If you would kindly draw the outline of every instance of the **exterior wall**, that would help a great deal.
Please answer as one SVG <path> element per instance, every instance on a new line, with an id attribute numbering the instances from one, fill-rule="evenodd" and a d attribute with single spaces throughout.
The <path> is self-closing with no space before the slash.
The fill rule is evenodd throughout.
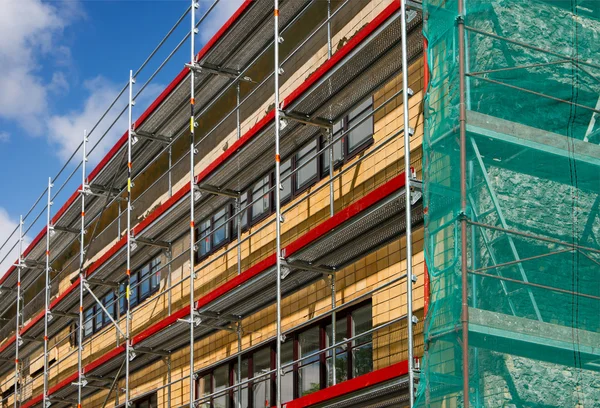
<path id="1" fill-rule="evenodd" d="M 402 238 L 386 245 L 375 252 L 336 273 L 336 301 L 339 306 L 406 272 L 406 240 Z M 335 212 L 345 208 L 403 171 L 403 141 L 401 133 L 391 143 L 347 172 L 334 183 Z M 188 262 L 189 235 L 172 244 L 172 257 L 177 260 L 171 266 L 170 280 L 173 287 L 169 294 L 162 293 L 168 286 L 168 270 L 163 268 L 159 292 L 133 310 L 132 328 L 134 334 L 167 316 L 170 310 L 175 311 L 187 305 L 189 298 Z M 282 245 L 286 245 L 329 217 L 329 184 L 325 178 L 282 208 L 287 213 L 282 228 Z M 328 311 L 331 304 L 329 286 L 319 281 L 283 299 L 283 330 L 287 330 Z M 237 253 L 234 242 L 220 249 L 196 266 L 195 295 L 200 297 L 237 275 Z M 407 359 L 406 326 L 405 322 L 375 332 L 373 342 L 373 370 Z M 352 2 L 340 16 L 338 27 L 334 23 L 334 52 L 392 1 L 374 0 L 368 3 Z M 275 228 L 272 215 L 251 228 L 241 237 L 251 236 L 241 247 L 242 272 L 272 254 L 275 248 Z M 409 86 L 416 92 L 409 102 L 410 124 L 416 130 L 411 143 L 413 165 L 421 179 L 421 148 L 423 129 L 422 102 L 422 60 L 409 67 Z M 282 100 L 327 59 L 327 48 L 314 45 L 302 50 L 286 70 L 281 91 Z M 237 352 L 237 335 L 220 331 L 195 343 L 195 369 L 202 369 Z M 374 327 L 406 314 L 406 286 L 404 282 L 372 295 L 373 319 Z M 274 338 L 275 333 L 275 304 L 243 319 L 242 350 Z M 57 361 L 50 369 L 50 388 L 77 370 L 77 349 L 69 343 L 70 328 L 65 328 L 50 344 L 60 344 L 52 349 Z M 414 273 L 419 279 L 414 288 L 414 311 L 421 321 L 416 327 L 415 355 L 422 356 L 423 280 L 423 231 L 420 227 L 413 233 Z M 403 127 L 401 95 L 374 117 L 374 147 Z M 158 361 L 131 374 L 132 397 L 161 386 L 168 381 L 167 361 Z M 114 348 L 118 337 L 115 328 L 110 325 L 87 339 L 83 353 L 85 365 Z M 260 92 L 256 99 L 264 102 L 252 106 L 254 111 L 246 115 L 241 125 L 242 134 L 255 124 L 269 108 L 272 98 L 272 86 Z M 185 378 L 189 371 L 189 347 L 184 347 L 170 355 L 170 381 Z M 237 131 L 233 130 L 196 164 L 196 174 L 203 169 L 237 139 Z M 374 109 L 402 88 L 401 76 L 397 76 L 374 95 Z M 174 407 L 184 402 L 189 391 L 187 379 L 171 386 L 171 403 Z M 153 208 L 167 200 L 169 194 L 163 193 L 152 198 L 151 193 L 139 210 L 141 220 Z M 101 406 L 107 393 L 102 391 L 85 401 L 85 406 Z M 23 394 L 23 399 L 42 392 L 41 376 Z M 107 245 L 89 261 L 96 260 L 116 242 L 117 238 L 102 241 Z M 41 349 L 40 354 L 30 356 L 32 371 L 40 364 Z M 158 391 L 159 406 L 165 406 L 167 389 Z M 186 176 L 172 185 L 174 192 L 188 182 Z M 336 175 L 364 155 L 368 150 L 335 171 Z M 71 284 L 66 277 L 60 284 L 59 294 Z M 163 253 L 161 266 L 169 261 Z M 120 322 L 121 329 L 125 332 L 124 321 Z M 113 392 L 108 401 L 115 401 Z M 10 372 L 3 380 L 12 377 Z"/>

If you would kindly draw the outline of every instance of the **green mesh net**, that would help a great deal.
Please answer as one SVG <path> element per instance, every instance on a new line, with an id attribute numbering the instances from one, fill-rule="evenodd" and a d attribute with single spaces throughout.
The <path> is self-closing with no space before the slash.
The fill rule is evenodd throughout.
<path id="1" fill-rule="evenodd" d="M 460 13 L 458 1 L 424 0 L 425 34 L 428 40 L 428 62 L 431 78 L 426 99 L 427 116 L 424 145 L 426 220 L 426 255 L 430 276 L 431 301 L 425 331 L 426 354 L 422 361 L 417 406 L 446 407 L 465 406 L 462 332 L 461 320 L 463 255 L 466 255 L 468 298 L 468 383 L 470 407 L 600 407 L 600 122 L 600 1 L 466 0 Z M 461 206 L 460 92 L 459 43 L 464 43 L 466 134 L 465 167 L 466 207 Z M 464 23 L 464 35 L 459 39 L 459 25 Z M 466 230 L 466 240 L 461 239 L 463 225 Z"/>

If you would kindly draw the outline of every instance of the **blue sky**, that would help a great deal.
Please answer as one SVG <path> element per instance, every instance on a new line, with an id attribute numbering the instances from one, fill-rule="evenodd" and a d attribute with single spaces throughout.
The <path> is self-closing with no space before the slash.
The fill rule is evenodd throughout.
<path id="1" fill-rule="evenodd" d="M 15 227 L 20 214 L 25 214 L 45 188 L 49 177 L 56 174 L 82 139 L 83 130 L 91 128 L 128 80 L 129 70 L 136 70 L 189 6 L 189 0 L 97 1 L 66 0 L 62 1 L 22 0 L 3 0 L 0 16 L 0 173 L 0 246 Z M 189 59 L 190 47 L 188 40 L 138 99 L 134 112 L 134 120 L 179 72 Z M 221 0 L 208 18 L 199 28 L 196 51 L 207 41 L 241 4 L 242 0 Z M 154 58 L 137 78 L 136 87 L 141 86 L 189 30 L 190 20 L 189 14 Z M 127 128 L 125 115 L 107 135 L 91 156 L 89 170 L 95 165 Z M 93 145 L 127 101 L 122 98 L 90 138 Z M 55 200 L 54 214 L 77 186 L 82 176 L 78 173 Z M 31 239 L 45 224 L 45 215 L 34 225 L 31 217 L 24 227 L 31 228 L 27 236 Z M 71 163 L 62 177 L 55 182 L 55 192 L 75 166 Z M 200 16 L 215 0 L 200 0 Z M 4 273 L 7 262 L 14 261 L 12 253 L 7 261 L 0 263 L 0 275 Z M 0 262 L 7 253 L 5 247 L 0 253 Z M 34 214 L 43 208 L 38 206 Z"/>

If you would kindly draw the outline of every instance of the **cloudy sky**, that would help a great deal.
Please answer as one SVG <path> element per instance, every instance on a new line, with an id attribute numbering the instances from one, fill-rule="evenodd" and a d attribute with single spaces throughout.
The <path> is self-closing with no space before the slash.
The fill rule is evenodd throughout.
<path id="1" fill-rule="evenodd" d="M 0 247 L 18 224 L 19 215 L 25 215 L 46 187 L 49 177 L 56 175 L 81 141 L 84 129 L 91 129 L 128 80 L 129 70 L 138 68 L 189 6 L 189 0 L 111 0 L 82 1 L 78 0 L 3 0 L 0 15 L 0 173 Z M 134 120 L 189 61 L 190 46 L 188 41 L 148 86 L 136 102 Z M 94 145 L 103 133 L 108 133 L 89 158 L 93 167 L 127 129 L 126 114 L 111 130 L 107 130 L 119 111 L 126 105 L 126 99 L 121 99 L 89 138 Z M 196 51 L 207 41 L 241 4 L 242 0 L 221 0 L 199 28 Z M 138 77 L 136 86 L 143 84 L 189 30 L 190 23 L 188 15 Z M 36 235 L 45 224 L 45 214 L 34 224 L 33 219 L 43 208 L 38 205 L 26 221 L 27 240 Z M 77 185 L 81 177 L 78 173 L 56 198 L 53 212 L 57 211 Z M 13 251 L 0 265 L 0 277 L 17 256 Z M 70 163 L 55 187 L 55 192 L 76 167 Z M 215 0 L 200 0 L 200 16 Z M 6 257 L 13 239 L 0 252 L 0 261 Z"/>

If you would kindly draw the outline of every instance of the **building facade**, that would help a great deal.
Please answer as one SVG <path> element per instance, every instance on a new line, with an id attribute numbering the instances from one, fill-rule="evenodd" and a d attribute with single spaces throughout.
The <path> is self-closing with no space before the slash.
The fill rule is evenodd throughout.
<path id="1" fill-rule="evenodd" d="M 83 186 L 58 210 L 50 207 L 50 221 L 3 280 L 3 287 L 24 288 L 2 300 L 6 318 L 0 346 L 3 406 L 92 406 L 177 407 L 192 404 L 203 407 L 270 407 L 276 405 L 277 373 L 276 243 L 281 238 L 281 401 L 287 407 L 317 405 L 367 406 L 372 403 L 403 404 L 408 400 L 408 286 L 411 281 L 415 362 L 423 353 L 422 329 L 426 301 L 421 184 L 424 85 L 422 15 L 419 7 L 407 10 L 408 106 L 411 159 L 412 277 L 406 276 L 406 193 L 400 2 L 393 0 L 310 1 L 282 0 L 278 15 L 282 41 L 278 43 L 281 70 L 278 74 L 281 117 L 275 124 L 273 66 L 273 1 L 246 1 L 230 19 L 147 109 L 133 107 L 133 127 L 83 180 Z M 279 129 L 281 232 L 276 232 L 276 181 L 274 151 L 276 125 Z M 195 81 L 193 137 L 195 146 L 193 180 L 190 185 L 189 115 L 190 81 Z M 30 294 L 45 274 L 49 270 L 47 304 L 44 290 Z M 190 203 L 194 200 L 194 242 L 190 242 Z M 128 161 L 131 169 L 129 227 L 127 219 Z M 195 339 L 190 349 L 190 325 Z M 131 140 L 131 161 L 126 157 Z"/>

